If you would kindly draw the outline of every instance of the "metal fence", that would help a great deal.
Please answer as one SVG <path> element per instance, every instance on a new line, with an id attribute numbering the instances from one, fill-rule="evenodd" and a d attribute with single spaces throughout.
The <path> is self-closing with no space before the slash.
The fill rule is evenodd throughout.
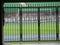
<path id="1" fill-rule="evenodd" d="M 4 7 L 4 21 L 5 19 L 4 26 L 4 41 L 8 41 L 12 42 L 13 40 L 13 42 L 20 41 L 18 42 L 23 41 L 28 41 L 26 42 L 31 41 L 59 41 L 60 39 L 60 27 L 59 29 L 60 24 L 59 19 L 60 19 L 60 15 L 59 12 L 60 14 L 59 7 L 57 6 L 48 6 L 44 7 Z"/>

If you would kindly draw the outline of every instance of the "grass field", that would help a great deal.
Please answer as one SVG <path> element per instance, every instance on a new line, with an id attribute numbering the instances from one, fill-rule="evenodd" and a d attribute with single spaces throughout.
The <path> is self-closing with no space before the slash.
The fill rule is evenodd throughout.
<path id="1" fill-rule="evenodd" d="M 4 27 L 4 35 L 7 36 L 15 36 L 20 35 L 20 24 L 14 24 L 16 23 L 12 24 L 5 24 Z M 32 24 L 22 24 L 22 34 L 25 35 L 31 35 L 29 34 L 33 35 L 37 35 L 38 33 L 38 24 L 36 23 Z M 45 23 L 47 24 L 43 23 L 45 24 L 40 24 L 40 34 L 56 34 L 56 24 L 54 22 L 53 24 Z M 59 29 L 59 35 L 60 33 L 60 28 Z M 60 26 L 60 24 L 58 25 Z"/>

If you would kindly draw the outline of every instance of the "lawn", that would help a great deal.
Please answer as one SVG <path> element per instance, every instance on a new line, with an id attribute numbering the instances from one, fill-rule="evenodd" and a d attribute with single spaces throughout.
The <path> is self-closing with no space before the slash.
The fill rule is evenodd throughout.
<path id="1" fill-rule="evenodd" d="M 16 23 L 12 24 L 5 24 L 4 27 L 4 35 L 7 36 L 15 36 L 20 35 L 20 24 L 14 24 Z M 38 24 L 36 23 L 32 24 L 22 24 L 22 34 L 25 35 L 31 35 L 29 34 L 33 35 L 37 35 L 38 33 Z M 51 24 L 47 23 L 42 24 L 44 23 L 40 24 L 40 34 L 56 34 L 56 24 L 55 23 Z M 60 32 L 60 28 L 59 29 L 59 34 Z M 60 24 L 58 25 L 60 26 Z"/>

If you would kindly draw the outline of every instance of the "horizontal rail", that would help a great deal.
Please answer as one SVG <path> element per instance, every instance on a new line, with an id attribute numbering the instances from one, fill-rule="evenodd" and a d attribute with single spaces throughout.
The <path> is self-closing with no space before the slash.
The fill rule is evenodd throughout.
<path id="1" fill-rule="evenodd" d="M 38 40 L 29 41 L 25 41 L 21 40 L 23 41 L 3 41 L 6 42 L 60 42 L 60 39 L 59 41 L 53 40 L 42 40 L 38 41 Z"/>
<path id="2" fill-rule="evenodd" d="M 3 7 L 6 8 L 53 8 L 60 7 L 60 6 L 40 6 L 42 7 L 38 6 L 40 7 Z"/>

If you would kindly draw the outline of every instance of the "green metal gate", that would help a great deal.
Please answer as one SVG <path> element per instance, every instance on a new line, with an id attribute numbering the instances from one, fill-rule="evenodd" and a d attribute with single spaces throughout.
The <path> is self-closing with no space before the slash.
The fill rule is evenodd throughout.
<path id="1" fill-rule="evenodd" d="M 60 39 L 60 32 L 59 25 L 60 27 L 59 19 L 60 15 L 59 14 L 60 10 L 59 12 L 59 7 L 55 6 L 46 6 L 42 7 L 4 7 L 4 20 L 5 18 L 4 27 L 4 40 L 7 41 L 14 41 L 12 42 L 17 41 L 59 41 Z"/>

